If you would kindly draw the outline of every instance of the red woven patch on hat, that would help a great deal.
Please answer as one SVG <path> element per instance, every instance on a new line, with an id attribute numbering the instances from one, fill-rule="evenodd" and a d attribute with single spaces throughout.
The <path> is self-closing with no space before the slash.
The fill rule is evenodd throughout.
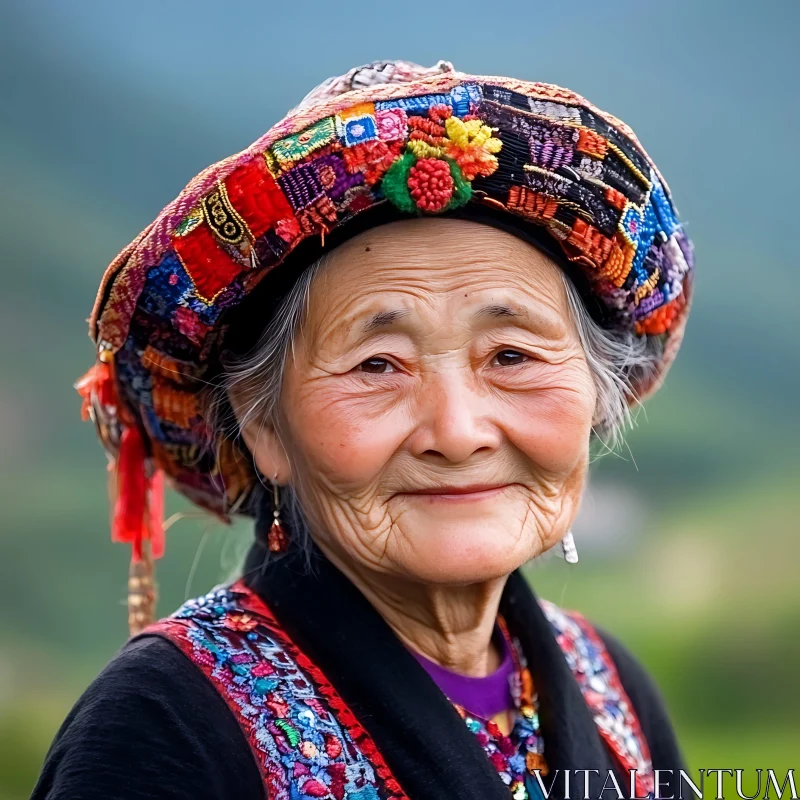
<path id="1" fill-rule="evenodd" d="M 197 392 L 189 392 L 182 390 L 167 381 L 155 380 L 152 391 L 153 408 L 158 417 L 184 429 L 190 429 L 195 422 L 201 415 Z"/>
<path id="2" fill-rule="evenodd" d="M 555 214 L 559 206 L 556 200 L 546 195 L 518 186 L 511 186 L 509 192 L 507 204 L 508 208 L 533 219 L 551 219 Z"/>
<path id="3" fill-rule="evenodd" d="M 576 149 L 580 152 L 582 152 L 600 159 L 605 157 L 608 147 L 607 141 L 599 134 L 594 131 L 587 129 L 582 129 L 580 131 Z"/>
<path id="4" fill-rule="evenodd" d="M 576 247 L 583 253 L 594 261 L 596 265 L 603 264 L 608 257 L 613 244 L 612 240 L 602 234 L 595 228 L 578 217 L 574 222 L 570 233 L 567 242 Z"/>
<path id="5" fill-rule="evenodd" d="M 686 301 L 685 293 L 681 293 L 678 297 L 666 304 L 658 308 L 646 318 L 636 323 L 636 333 L 639 335 L 660 335 L 670 330 L 676 318 L 685 305 Z"/>
<path id="6" fill-rule="evenodd" d="M 264 159 L 257 157 L 235 170 L 225 181 L 228 197 L 232 205 L 247 223 L 253 236 L 257 238 L 273 227 L 281 220 L 294 217 L 294 213 L 287 199 L 269 172 Z"/>
<path id="7" fill-rule="evenodd" d="M 365 176 L 365 182 L 369 185 L 375 184 L 398 157 L 404 146 L 404 142 L 392 142 L 388 145 L 381 141 L 369 141 L 354 145 L 345 149 L 342 153 L 346 164 L 347 172 L 354 173 L 361 170 Z"/>
<path id="8" fill-rule="evenodd" d="M 606 188 L 605 196 L 606 200 L 617 209 L 623 210 L 627 203 L 627 198 L 623 193 L 611 187 Z"/>
<path id="9" fill-rule="evenodd" d="M 230 256 L 219 247 L 216 239 L 205 223 L 201 223 L 186 235 L 173 237 L 172 242 L 178 256 L 194 284 L 198 298 L 208 304 L 212 303 L 215 297 L 232 282 L 241 271 L 240 265 L 233 261 Z"/>
<path id="10" fill-rule="evenodd" d="M 618 287 L 622 287 L 631 269 L 635 253 L 635 248 L 619 236 L 616 236 L 607 259 L 601 270 L 601 275 L 612 283 Z"/>
<path id="11" fill-rule="evenodd" d="M 197 314 L 190 309 L 179 305 L 175 310 L 173 317 L 173 323 L 176 329 L 188 339 L 195 344 L 199 346 L 203 345 L 210 327 L 202 322 Z"/>

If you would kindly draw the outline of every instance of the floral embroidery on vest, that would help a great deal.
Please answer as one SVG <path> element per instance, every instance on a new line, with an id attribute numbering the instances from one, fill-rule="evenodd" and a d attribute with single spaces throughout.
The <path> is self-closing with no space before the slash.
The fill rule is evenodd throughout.
<path id="1" fill-rule="evenodd" d="M 330 800 L 408 800 L 372 740 L 318 668 L 292 642 L 260 599 L 241 582 L 218 588 L 202 597 L 188 601 L 172 615 L 148 627 L 145 632 L 161 634 L 172 641 L 203 671 L 228 704 L 245 733 L 258 764 L 270 800 L 304 800 L 309 797 Z"/>
<path id="2" fill-rule="evenodd" d="M 626 771 L 636 770 L 636 784 L 637 794 L 652 794 L 654 790 L 654 778 L 649 749 L 630 700 L 621 684 L 617 671 L 602 640 L 584 617 L 576 611 L 566 612 L 548 601 L 540 600 L 540 604 L 554 631 L 556 638 L 579 685 L 601 735 Z"/>
<path id="3" fill-rule="evenodd" d="M 233 712 L 249 742 L 271 800 L 408 800 L 375 744 L 319 668 L 293 643 L 264 602 L 241 581 L 220 587 L 206 595 L 186 602 L 173 614 L 148 627 L 145 632 L 162 635 L 176 644 L 212 683 Z M 653 778 L 648 747 L 630 702 L 601 639 L 579 613 L 563 611 L 545 600 L 540 602 L 603 737 L 625 770 L 636 769 L 639 794 L 653 791 Z M 516 800 L 542 797 L 530 769 L 545 766 L 532 756 L 542 754 L 535 694 L 532 705 L 518 711 L 512 733 L 503 737 L 496 725 L 465 714 L 464 719 Z"/>

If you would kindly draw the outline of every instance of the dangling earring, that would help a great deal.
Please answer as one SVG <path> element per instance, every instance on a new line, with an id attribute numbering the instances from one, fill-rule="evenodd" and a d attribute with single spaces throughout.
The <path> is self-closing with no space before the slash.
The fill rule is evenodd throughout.
<path id="1" fill-rule="evenodd" d="M 279 516 L 279 502 L 278 487 L 277 483 L 273 480 L 273 521 L 268 534 L 268 546 L 271 553 L 284 553 L 288 548 L 288 538 Z"/>
<path id="2" fill-rule="evenodd" d="M 562 552 L 566 561 L 571 564 L 578 563 L 578 555 L 572 532 L 569 530 L 561 541 Z"/>

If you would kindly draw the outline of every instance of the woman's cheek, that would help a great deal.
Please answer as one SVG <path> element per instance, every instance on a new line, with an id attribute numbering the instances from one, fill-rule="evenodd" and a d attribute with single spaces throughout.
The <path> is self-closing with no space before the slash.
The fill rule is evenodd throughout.
<path id="1" fill-rule="evenodd" d="M 294 404 L 290 413 L 290 427 L 308 465 L 335 480 L 337 484 L 357 486 L 369 481 L 380 472 L 407 434 L 402 429 L 402 414 L 396 409 L 386 408 L 386 403 L 378 396 L 355 395 L 351 392 L 318 387 L 316 391 L 309 392 L 302 401 Z"/>
<path id="2" fill-rule="evenodd" d="M 523 452 L 535 465 L 548 472 L 558 474 L 569 474 L 584 457 L 588 446 L 594 402 L 584 391 L 571 388 L 548 388 L 516 396 L 506 427 L 513 444 Z"/>

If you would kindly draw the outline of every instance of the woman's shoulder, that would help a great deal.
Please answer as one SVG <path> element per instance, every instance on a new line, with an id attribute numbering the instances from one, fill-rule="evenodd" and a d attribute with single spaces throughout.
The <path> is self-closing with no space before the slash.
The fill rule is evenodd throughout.
<path id="1" fill-rule="evenodd" d="M 650 673 L 639 659 L 621 640 L 601 626 L 594 624 L 594 629 L 604 645 L 617 670 L 621 682 L 636 712 L 650 748 L 654 769 L 686 769 L 686 763 L 678 742 L 664 696 Z"/>
<path id="2" fill-rule="evenodd" d="M 162 637 L 148 635 L 127 642 L 81 695 L 57 733 L 49 751 L 32 798 L 114 797 L 124 799 L 159 797 L 172 798 L 263 798 L 263 786 L 248 744 L 229 709 L 203 675 L 176 646 Z"/>
<path id="3" fill-rule="evenodd" d="M 610 633 L 605 627 L 591 621 L 579 612 L 563 609 L 547 600 L 539 600 L 540 604 L 570 665 L 583 677 L 601 675 L 611 693 L 616 690 L 632 707 L 650 751 L 653 769 L 685 769 L 685 762 L 677 741 L 664 698 L 652 676 L 637 656 L 616 636 Z"/>

